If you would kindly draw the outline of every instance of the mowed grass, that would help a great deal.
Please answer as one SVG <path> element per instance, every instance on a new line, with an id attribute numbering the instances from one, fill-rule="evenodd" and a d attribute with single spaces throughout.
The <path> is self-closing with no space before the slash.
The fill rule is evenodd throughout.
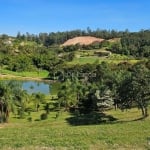
<path id="1" fill-rule="evenodd" d="M 34 149 L 41 150 L 41 149 L 46 150 L 60 149 L 61 150 L 72 150 L 76 149 L 79 150 L 83 150 L 120 149 L 127 150 L 134 149 L 138 150 L 150 149 L 150 144 L 149 146 L 148 140 L 150 137 L 150 117 L 143 120 L 136 120 L 141 117 L 141 112 L 137 109 L 132 109 L 124 112 L 112 110 L 105 113 L 112 115 L 119 120 L 111 123 L 106 123 L 95 125 L 91 125 L 73 126 L 69 124 L 66 120 L 67 117 L 68 119 L 71 115 L 65 112 L 62 112 L 59 117 L 60 118 L 55 118 L 57 112 L 51 112 L 49 115 L 47 120 L 43 121 L 34 121 L 37 120 L 42 112 L 41 111 L 37 113 L 35 112 L 31 114 L 33 121 L 32 122 L 28 122 L 27 119 L 17 119 L 12 116 L 9 123 L 7 124 L 0 125 L 0 146 L 2 150 L 18 149 L 23 150 L 25 149 L 30 150 Z"/>
<path id="2" fill-rule="evenodd" d="M 117 64 L 121 62 L 125 62 L 124 61 L 128 62 L 132 64 L 139 62 L 137 61 L 142 61 L 131 56 L 128 56 L 120 54 L 116 54 L 112 53 L 109 57 L 99 57 L 99 56 L 94 54 L 94 52 L 100 52 L 107 51 L 106 48 L 102 48 L 100 49 L 84 50 L 76 51 L 75 54 L 76 57 L 72 60 L 74 61 L 68 62 L 68 64 L 73 64 L 71 65 L 77 64 L 81 64 L 81 65 L 89 63 L 90 64 L 96 63 L 100 63 L 104 61 L 110 63 Z"/>
<path id="3" fill-rule="evenodd" d="M 48 71 L 44 70 L 35 71 L 27 72 L 23 71 L 25 72 L 15 72 L 4 69 L 0 69 L 0 74 L 11 75 L 25 77 L 41 78 L 47 78 L 48 76 Z"/>
<path id="4" fill-rule="evenodd" d="M 107 62 L 113 64 L 117 64 L 121 62 L 125 62 L 124 61 L 131 63 L 132 64 L 138 63 L 137 62 L 141 60 L 131 59 L 118 59 L 110 58 L 109 60 L 109 58 L 94 56 L 86 56 L 84 57 L 74 58 L 74 60 L 70 62 L 66 63 L 68 64 L 75 65 L 75 64 L 79 64 L 84 65 L 82 64 L 86 64 L 90 63 L 88 64 L 99 63 L 100 64 L 102 62 Z"/>

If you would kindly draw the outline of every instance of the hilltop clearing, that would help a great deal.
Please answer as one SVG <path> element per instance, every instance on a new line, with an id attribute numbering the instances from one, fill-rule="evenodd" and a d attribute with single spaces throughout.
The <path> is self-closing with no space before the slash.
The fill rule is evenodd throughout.
<path id="1" fill-rule="evenodd" d="M 63 44 L 61 45 L 63 46 L 76 45 L 76 44 L 85 45 L 89 45 L 95 43 L 101 43 L 104 39 L 94 37 L 90 36 L 79 36 L 81 37 L 76 37 L 68 40 Z"/>

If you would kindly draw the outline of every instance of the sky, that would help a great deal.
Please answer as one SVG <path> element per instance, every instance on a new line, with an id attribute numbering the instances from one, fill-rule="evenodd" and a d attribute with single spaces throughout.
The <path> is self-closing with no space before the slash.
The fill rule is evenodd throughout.
<path id="1" fill-rule="evenodd" d="M 139 31 L 142 29 L 150 29 L 150 0 L 0 0 L 0 34 L 6 34 L 14 36 L 19 32 L 24 33 L 28 32 L 32 34 L 38 34 L 42 32 L 51 33 L 49 32 L 68 31 L 77 29 L 86 30 L 89 26 L 92 30 L 101 29 L 123 31 L 127 29 L 130 31 Z"/>

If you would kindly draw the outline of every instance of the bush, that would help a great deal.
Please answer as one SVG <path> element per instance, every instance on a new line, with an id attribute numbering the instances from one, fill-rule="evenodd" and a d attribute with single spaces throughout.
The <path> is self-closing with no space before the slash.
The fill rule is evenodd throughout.
<path id="1" fill-rule="evenodd" d="M 41 120 L 46 120 L 48 117 L 46 113 L 42 113 L 40 117 Z"/>
<path id="2" fill-rule="evenodd" d="M 26 119 L 30 122 L 32 122 L 32 117 L 29 117 Z"/>

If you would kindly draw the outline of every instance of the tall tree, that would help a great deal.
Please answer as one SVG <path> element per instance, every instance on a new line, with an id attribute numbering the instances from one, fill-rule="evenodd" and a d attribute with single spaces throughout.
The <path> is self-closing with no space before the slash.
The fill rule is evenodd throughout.
<path id="1" fill-rule="evenodd" d="M 76 92 L 73 86 L 72 88 L 72 84 L 73 85 L 70 79 L 67 79 L 62 85 L 59 92 L 58 91 L 58 96 L 60 105 L 62 105 L 66 107 L 64 108 L 68 111 L 71 106 L 76 105 L 77 101 Z"/>
<path id="2" fill-rule="evenodd" d="M 134 66 L 131 71 L 131 77 L 129 77 L 124 80 L 119 88 L 119 95 L 121 102 L 122 106 L 126 108 L 129 107 L 130 107 L 135 103 L 141 109 L 143 117 L 147 117 L 148 115 L 148 108 L 147 108 L 150 102 L 150 71 L 149 69 L 145 67 L 146 66 L 142 64 L 138 64 Z"/>

